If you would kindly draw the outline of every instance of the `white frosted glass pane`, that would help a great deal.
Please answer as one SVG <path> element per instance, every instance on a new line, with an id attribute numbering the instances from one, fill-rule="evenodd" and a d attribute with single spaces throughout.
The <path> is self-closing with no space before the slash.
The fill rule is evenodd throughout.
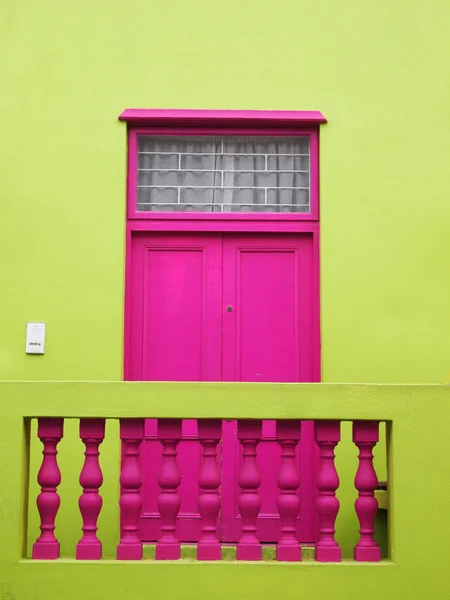
<path id="1" fill-rule="evenodd" d="M 309 173 L 281 172 L 261 172 L 224 172 L 224 186 L 257 187 L 309 187 Z"/>
<path id="2" fill-rule="evenodd" d="M 309 136 L 289 136 L 283 137 L 255 136 L 138 136 L 138 210 L 225 212 L 229 211 L 306 212 L 310 211 L 309 200 L 310 176 Z"/>
<path id="3" fill-rule="evenodd" d="M 240 136 L 238 137 L 225 137 L 223 149 L 224 153 L 256 153 L 265 154 L 269 153 L 282 154 L 309 154 L 309 137 L 304 136 L 294 137 L 278 137 L 254 136 L 252 137 Z"/>
<path id="4" fill-rule="evenodd" d="M 256 204 L 263 204 L 265 200 L 265 191 L 256 189 L 235 189 L 231 190 L 225 190 L 226 194 L 228 191 L 228 200 L 225 204 L 225 201 L 223 210 L 226 211 L 230 205 L 235 204 L 239 204 L 246 205 L 250 207 Z"/>
<path id="5" fill-rule="evenodd" d="M 294 190 L 293 192 L 294 204 L 305 207 L 304 208 L 304 212 L 309 212 L 310 208 L 310 194 L 309 190 Z"/>
<path id="6" fill-rule="evenodd" d="M 157 202 L 158 203 L 177 203 L 178 199 L 178 188 L 139 188 L 138 193 L 138 209 L 143 210 L 147 210 L 141 205 L 146 205 Z"/>
<path id="7" fill-rule="evenodd" d="M 216 139 L 212 139 L 207 136 L 199 138 L 187 136 L 139 136 L 138 141 L 138 152 L 169 152 L 173 153 L 186 152 L 216 152 L 217 145 L 222 143 Z"/>
<path id="8" fill-rule="evenodd" d="M 157 170 L 153 171 L 145 171 L 139 173 L 139 185 L 168 186 L 210 186 L 214 185 L 218 174 L 212 171 L 160 171 Z"/>
<path id="9" fill-rule="evenodd" d="M 143 171 L 139 172 L 138 183 L 139 186 L 178 186 L 179 182 L 178 171 L 174 170 L 170 171 L 162 171 L 152 170 L 150 171 Z"/>
<path id="10" fill-rule="evenodd" d="M 149 210 L 152 212 L 184 212 L 184 208 L 179 204 L 175 203 L 169 204 L 158 203 L 154 203 L 150 205 L 150 207 L 145 210 Z"/>
<path id="11" fill-rule="evenodd" d="M 257 208 L 257 205 L 253 204 L 233 204 L 229 205 L 224 205 L 223 210 L 225 212 L 239 212 L 243 213 L 254 212 L 258 212 L 259 208 Z"/>
<path id="12" fill-rule="evenodd" d="M 179 161 L 179 154 L 138 154 L 138 169 L 178 169 Z"/>
<path id="13" fill-rule="evenodd" d="M 280 170 L 295 171 L 302 170 L 309 171 L 309 156 L 297 156 L 275 155 L 271 155 L 267 157 L 267 170 Z"/>
<path id="14" fill-rule="evenodd" d="M 303 207 L 299 207 L 295 205 L 266 204 L 264 205 L 258 205 L 254 207 L 254 211 L 268 213 L 304 213 L 309 211 Z"/>
<path id="15" fill-rule="evenodd" d="M 184 204 L 198 204 L 202 203 L 207 204 L 212 204 L 213 202 L 214 190 L 211 188 L 182 188 L 180 191 L 181 202 Z"/>
<path id="16" fill-rule="evenodd" d="M 217 168 L 224 170 L 247 170 L 251 171 L 258 170 L 264 170 L 266 167 L 266 158 L 262 155 L 218 155 Z"/>
<path id="17" fill-rule="evenodd" d="M 217 167 L 217 155 L 211 154 L 199 154 L 195 155 L 191 154 L 181 155 L 181 169 L 188 169 L 211 170 L 215 170 Z"/>
<path id="18" fill-rule="evenodd" d="M 180 206 L 184 212 L 221 212 L 222 209 L 220 204 L 181 204 Z"/>
<path id="19" fill-rule="evenodd" d="M 289 205 L 303 205 L 308 207 L 309 203 L 309 194 L 308 190 L 291 190 L 267 189 L 267 204 L 272 205 L 276 204 Z"/>

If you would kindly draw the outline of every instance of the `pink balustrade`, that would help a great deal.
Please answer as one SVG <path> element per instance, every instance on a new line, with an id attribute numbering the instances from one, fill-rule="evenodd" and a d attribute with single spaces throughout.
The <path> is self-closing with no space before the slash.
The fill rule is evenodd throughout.
<path id="1" fill-rule="evenodd" d="M 79 507 L 83 522 L 82 530 L 83 535 L 76 548 L 76 558 L 80 560 L 98 560 L 102 558 L 102 545 L 97 536 L 97 522 L 102 506 L 102 498 L 98 492 L 103 482 L 103 477 L 99 461 L 99 446 L 105 437 L 105 419 L 80 419 L 80 437 L 85 445 L 85 461 L 79 479 L 83 492 L 79 499 Z"/>
<path id="2" fill-rule="evenodd" d="M 178 493 L 178 489 L 181 479 L 177 464 L 177 446 L 181 439 L 182 427 L 182 421 L 178 419 L 158 419 L 158 437 L 162 446 L 162 463 L 158 481 L 161 491 L 158 500 L 158 506 L 161 519 L 161 536 L 156 545 L 156 552 L 155 556 L 157 560 L 178 560 L 180 556 L 180 543 L 176 536 L 176 522 L 181 503 L 181 499 Z"/>
<path id="3" fill-rule="evenodd" d="M 199 477 L 199 485 L 201 492 L 199 499 L 199 512 L 201 516 L 202 534 L 197 546 L 197 560 L 221 560 L 221 545 L 217 533 L 217 522 L 219 514 L 221 500 L 219 491 L 221 480 L 221 476 L 217 462 L 217 447 L 222 437 L 222 422 L 218 420 L 198 420 L 198 434 L 200 443 L 202 447 L 202 462 Z"/>
<path id="4" fill-rule="evenodd" d="M 144 419 L 120 419 L 120 437 L 123 447 L 120 478 L 121 494 L 119 503 L 121 516 L 121 538 L 117 548 L 117 560 L 142 560 L 143 548 L 139 535 L 139 520 L 142 503 L 141 493 L 142 475 L 139 457 L 139 449 L 144 436 Z"/>
<path id="5" fill-rule="evenodd" d="M 353 426 L 353 441 L 359 450 L 358 460 L 359 464 L 355 479 L 355 486 L 358 491 L 358 497 L 355 503 L 355 508 L 360 524 L 360 539 L 355 547 L 354 560 L 362 562 L 377 562 L 381 560 L 381 551 L 374 539 L 374 523 L 378 508 L 378 500 L 373 496 L 378 484 L 378 479 L 373 464 L 373 448 L 379 440 L 379 423 L 375 421 L 354 421 Z"/>
<path id="6" fill-rule="evenodd" d="M 141 490 L 143 479 L 140 461 L 140 448 L 144 435 L 144 419 L 120 419 L 120 434 L 122 453 L 120 476 L 120 515 L 121 533 L 117 551 L 117 560 L 142 560 L 143 546 L 140 538 L 139 523 L 142 504 Z M 201 561 L 221 560 L 222 551 L 218 527 L 221 507 L 221 475 L 217 450 L 222 439 L 222 421 L 217 419 L 198 419 L 198 439 L 202 450 L 198 484 L 199 488 L 198 507 L 202 534 L 197 545 L 197 559 Z M 280 534 L 276 550 L 277 561 L 301 561 L 301 550 L 297 537 L 298 516 L 301 510 L 298 491 L 301 484 L 298 467 L 297 451 L 301 436 L 301 421 L 292 419 L 276 421 L 276 439 L 281 451 L 277 482 L 279 490 L 277 505 L 280 521 Z M 319 452 L 316 472 L 318 531 L 315 559 L 320 562 L 341 562 L 341 550 L 335 539 L 335 523 L 340 508 L 336 494 L 340 481 L 335 464 L 335 449 L 340 440 L 340 421 L 315 421 L 315 441 Z M 258 561 L 262 560 L 262 546 L 258 537 L 257 525 L 261 502 L 259 490 L 261 481 L 257 460 L 258 448 L 262 435 L 262 420 L 240 420 L 237 433 L 242 452 L 238 480 L 240 491 L 238 501 L 241 523 L 241 532 L 237 545 L 237 560 Z M 80 419 L 80 437 L 85 447 L 85 458 L 79 479 L 82 490 L 79 500 L 83 534 L 76 547 L 76 558 L 80 560 L 101 560 L 102 544 L 97 535 L 97 523 L 102 507 L 102 498 L 99 492 L 103 479 L 99 458 L 99 447 L 105 438 L 105 419 Z M 41 533 L 32 548 L 32 559 L 57 559 L 60 555 L 60 544 L 54 534 L 56 518 L 61 500 L 56 490 L 62 480 L 57 460 L 57 447 L 63 436 L 63 418 L 39 418 L 38 423 L 38 436 L 43 445 L 43 457 L 38 476 L 41 491 L 37 499 Z M 158 437 L 162 450 L 162 460 L 158 481 L 161 490 L 157 500 L 161 523 L 161 535 L 156 545 L 156 560 L 178 560 L 181 554 L 180 542 L 177 536 L 177 522 L 181 501 L 178 491 L 181 479 L 177 463 L 177 448 L 182 436 L 182 419 L 158 419 Z M 354 421 L 353 426 L 353 440 L 359 451 L 355 486 L 358 492 L 355 508 L 360 524 L 360 538 L 354 550 L 354 559 L 359 562 L 377 562 L 381 560 L 381 551 L 374 538 L 374 523 L 379 505 L 374 495 L 378 482 L 373 463 L 373 448 L 379 440 L 379 423 L 375 421 Z"/>
<path id="7" fill-rule="evenodd" d="M 316 479 L 318 494 L 316 506 L 319 520 L 319 538 L 316 546 L 315 559 L 320 562 L 340 562 L 342 558 L 341 550 L 334 537 L 335 533 L 335 523 L 339 508 L 339 501 L 336 497 L 336 491 L 339 486 L 339 478 L 336 470 L 334 449 L 340 440 L 340 421 L 316 421 L 315 426 L 315 440 L 320 450 L 319 464 Z"/>
<path id="8" fill-rule="evenodd" d="M 63 436 L 63 419 L 57 418 L 43 418 L 38 420 L 38 436 L 43 445 L 43 458 L 41 467 L 38 474 L 38 482 L 41 487 L 41 491 L 37 499 L 37 505 L 40 517 L 40 524 L 41 534 L 33 546 L 32 557 L 38 559 L 54 560 L 60 557 L 60 544 L 54 534 L 55 526 L 55 519 L 60 506 L 60 498 L 57 492 L 57 488 L 61 481 L 61 475 L 57 461 L 57 446 Z"/>
<path id="9" fill-rule="evenodd" d="M 261 505 L 261 500 L 258 490 L 261 483 L 261 478 L 256 459 L 257 455 L 257 447 L 262 437 L 262 422 L 258 420 L 243 420 L 238 422 L 238 438 L 242 447 L 242 463 L 238 478 L 238 482 L 241 490 L 238 503 L 242 523 L 241 534 L 237 547 L 237 560 L 258 561 L 262 559 L 262 548 L 256 534 L 257 530 L 257 520 Z"/>
<path id="10" fill-rule="evenodd" d="M 296 530 L 297 518 L 300 507 L 300 502 L 297 492 L 300 482 L 296 461 L 296 448 L 300 439 L 300 421 L 288 420 L 284 421 L 277 421 L 276 428 L 276 436 L 281 449 L 281 463 L 278 475 L 278 486 L 280 490 L 280 494 L 277 500 L 277 506 L 280 516 L 281 532 L 276 551 L 276 560 L 281 561 L 301 561 L 301 549 L 296 537 Z"/>

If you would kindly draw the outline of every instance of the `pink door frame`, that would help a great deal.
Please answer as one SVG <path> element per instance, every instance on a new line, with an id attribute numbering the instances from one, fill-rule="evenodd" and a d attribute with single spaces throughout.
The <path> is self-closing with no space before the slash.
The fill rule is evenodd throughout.
<path id="1" fill-rule="evenodd" d="M 131 288 L 131 241 L 134 233 L 139 231 L 156 232 L 197 232 L 272 233 L 312 233 L 313 257 L 313 280 L 312 284 L 313 324 L 313 382 L 321 381 L 320 324 L 319 222 L 319 125 L 327 121 L 320 112 L 268 111 L 179 111 L 139 110 L 127 109 L 119 118 L 128 123 L 127 223 L 126 230 L 125 297 L 124 380 L 130 380 L 131 316 L 130 306 Z M 310 139 L 310 190 L 311 212 L 294 214 L 218 213 L 160 213 L 140 212 L 136 211 L 137 189 L 137 137 L 141 135 L 214 135 L 279 136 L 308 135 Z"/>
<path id="2" fill-rule="evenodd" d="M 197 232 L 276 233 L 296 233 L 305 232 L 313 234 L 313 264 L 314 276 L 313 287 L 314 323 L 314 381 L 320 381 L 321 376 L 320 361 L 320 295 L 319 262 L 319 126 L 327 121 L 320 111 L 259 111 L 148 109 L 126 109 L 118 118 L 128 124 L 127 216 L 126 241 L 125 290 L 124 380 L 128 380 L 130 373 L 129 355 L 130 345 L 130 311 L 129 300 L 131 292 L 130 265 L 131 257 L 131 238 L 135 231 Z M 272 214 L 240 213 L 156 213 L 137 211 L 137 139 L 139 134 L 156 135 L 226 135 L 285 136 L 306 135 L 310 137 L 310 191 L 311 213 Z"/>

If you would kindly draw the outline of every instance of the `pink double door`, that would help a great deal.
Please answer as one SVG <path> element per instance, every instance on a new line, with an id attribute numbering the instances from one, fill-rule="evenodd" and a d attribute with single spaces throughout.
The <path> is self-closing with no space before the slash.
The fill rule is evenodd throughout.
<path id="1" fill-rule="evenodd" d="M 128 350 L 128 379 L 133 380 L 285 382 L 313 381 L 314 377 L 313 282 L 312 237 L 307 234 L 226 234 L 145 233 L 133 236 L 131 251 L 130 319 Z M 177 531 L 181 542 L 196 542 L 201 531 L 198 510 L 200 449 L 195 421 L 185 420 L 183 424 L 183 438 L 179 446 L 178 462 L 182 481 L 180 487 L 181 503 Z M 220 456 L 222 505 L 219 528 L 222 543 L 233 543 L 239 539 L 240 518 L 237 506 L 239 490 L 237 483 L 240 455 L 236 422 L 224 422 Z M 275 422 L 263 421 L 263 439 L 258 448 L 258 461 L 262 479 L 261 489 L 262 505 L 258 525 L 258 537 L 265 543 L 276 542 L 279 536 L 279 520 L 276 506 L 278 469 L 280 462 L 280 449 L 275 438 Z M 150 543 L 159 538 L 160 528 L 156 499 L 159 492 L 157 477 L 161 462 L 161 448 L 157 438 L 156 420 L 147 419 L 141 454 L 144 477 L 141 528 L 142 539 Z M 314 478 L 315 455 L 312 424 L 304 423 L 297 457 L 301 480 L 299 492 L 301 507 L 297 530 L 299 542 L 310 543 L 315 539 Z"/>

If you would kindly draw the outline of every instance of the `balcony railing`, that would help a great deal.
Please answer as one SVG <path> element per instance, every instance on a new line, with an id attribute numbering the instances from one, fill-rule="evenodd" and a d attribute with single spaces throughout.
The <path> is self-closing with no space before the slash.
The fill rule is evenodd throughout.
<path id="1" fill-rule="evenodd" d="M 421 579 L 413 586 L 419 566 L 440 593 L 448 584 L 447 569 L 441 559 L 448 549 L 443 513 L 450 490 L 450 476 L 438 461 L 450 439 L 446 423 L 450 414 L 450 388 L 446 386 L 411 386 L 336 384 L 149 383 L 111 382 L 2 382 L 0 388 L 4 409 L 0 422 L 1 440 L 0 516 L 2 583 L 14 594 L 32 598 L 30 590 L 36 584 L 48 600 L 63 598 L 59 587 L 67 576 L 69 585 L 80 586 L 85 573 L 99 578 L 110 577 L 91 570 L 109 565 L 170 565 L 167 577 L 184 580 L 172 570 L 178 565 L 244 566 L 246 575 L 237 576 L 247 597 L 270 597 L 284 585 L 305 585 L 309 593 L 319 594 L 322 587 L 315 575 L 302 580 L 302 569 L 313 564 L 343 569 L 358 565 L 365 569 L 387 567 L 382 576 L 394 586 L 405 585 L 411 599 L 420 599 Z M 183 560 L 177 529 L 180 475 L 177 464 L 177 447 L 181 439 L 181 419 L 196 419 L 202 452 L 198 483 L 198 505 L 202 534 L 190 561 Z M 224 551 L 216 529 L 221 509 L 220 475 L 216 458 L 224 420 L 236 420 L 242 461 L 239 474 L 241 529 L 234 561 L 223 560 Z M 262 420 L 276 420 L 276 439 L 281 451 L 277 505 L 281 534 L 276 546 L 275 561 L 264 561 L 256 523 L 260 507 L 260 475 L 256 464 Z M 147 560 L 139 534 L 142 476 L 138 451 L 144 437 L 144 419 L 157 418 L 157 436 L 162 448 L 158 503 L 162 534 L 156 543 L 154 560 Z M 296 495 L 300 480 L 294 453 L 301 437 L 303 423 L 313 421 L 317 449 L 316 492 L 318 535 L 312 560 L 302 561 L 302 549 L 295 535 L 295 521 L 302 508 Z M 58 448 L 64 438 L 64 426 L 75 419 L 79 437 L 78 502 L 80 534 L 71 556 L 61 557 L 58 518 L 61 502 L 58 487 L 67 474 L 58 461 Z M 117 443 L 123 444 L 117 485 L 120 489 L 120 525 L 114 560 L 105 559 L 96 521 L 108 507 L 102 505 L 102 461 L 99 455 L 109 422 L 119 421 Z M 379 481 L 373 463 L 373 450 L 379 440 L 380 422 L 386 432 L 388 499 L 388 556 L 384 560 L 374 536 Z M 343 556 L 335 534 L 335 523 L 339 515 L 339 485 L 350 476 L 355 487 L 355 518 L 359 524 L 359 537 L 351 560 Z M 350 421 L 356 468 L 342 470 L 335 464 L 335 449 L 341 440 L 341 423 Z M 364 571 L 365 577 L 353 570 L 354 595 L 372 600 L 379 597 L 381 571 Z M 195 595 L 221 597 L 230 592 L 226 574 L 216 570 L 214 578 L 206 586 L 190 576 L 186 579 Z M 350 575 L 339 576 L 336 571 L 326 571 L 334 597 L 343 598 Z M 288 566 L 299 570 L 292 580 L 286 571 L 262 576 L 250 570 L 251 565 Z M 27 553 L 28 518 L 37 502 L 40 532 Z M 86 597 L 107 598 L 118 576 L 114 574 Z M 422 563 L 414 548 L 432 546 L 436 561 Z M 133 570 L 134 581 L 126 580 L 127 593 L 136 593 L 137 579 L 145 586 L 145 575 Z M 39 466 L 31 450 L 39 443 L 43 454 Z M 171 597 L 183 597 L 182 586 L 173 593 Z M 357 582 L 366 590 L 358 596 Z M 35 495 L 36 477 L 40 488 Z M 165 587 L 158 582 L 159 594 Z M 71 564 L 71 570 L 58 571 Z"/>
<path id="2" fill-rule="evenodd" d="M 144 418 L 125 418 L 120 420 L 120 437 L 123 447 L 120 475 L 120 510 L 121 532 L 116 554 L 117 560 L 143 560 L 143 544 L 138 530 L 142 505 L 141 490 L 143 480 L 139 457 L 140 446 L 144 438 Z M 315 560 L 322 562 L 342 562 L 341 550 L 335 539 L 335 522 L 340 508 L 336 493 L 340 480 L 336 471 L 334 450 L 340 439 L 340 420 L 318 420 L 314 422 L 315 440 L 320 452 L 317 473 L 317 507 L 319 534 L 315 550 Z M 295 452 L 301 437 L 301 421 L 297 419 L 278 419 L 276 423 L 276 438 L 281 448 L 281 462 L 277 477 L 279 492 L 277 500 L 281 534 L 276 546 L 276 561 L 301 562 L 301 547 L 296 538 L 296 522 L 301 509 L 297 491 L 300 481 Z M 60 558 L 60 545 L 55 533 L 55 522 L 60 504 L 58 492 L 61 476 L 57 458 L 57 447 L 63 437 L 64 418 L 40 417 L 38 421 L 38 436 L 43 446 L 43 459 L 37 478 L 41 490 L 37 498 L 41 533 L 33 546 L 32 559 L 52 560 Z M 217 531 L 217 523 L 221 507 L 220 485 L 221 481 L 216 449 L 222 440 L 222 419 L 198 419 L 198 438 L 203 450 L 198 480 L 199 493 L 198 500 L 202 534 L 197 546 L 197 560 L 222 560 L 222 550 Z M 105 436 L 105 418 L 82 418 L 79 422 L 79 435 L 85 447 L 85 458 L 79 479 L 82 490 L 79 502 L 82 524 L 82 536 L 76 547 L 76 560 L 101 560 L 102 544 L 97 535 L 97 521 L 102 508 L 102 498 L 99 492 L 103 479 L 99 458 L 99 447 Z M 262 436 L 262 421 L 257 419 L 238 420 L 238 438 L 241 446 L 242 462 L 238 478 L 240 493 L 238 503 L 241 519 L 241 533 L 237 546 L 236 559 L 248 561 L 262 560 L 262 546 L 257 535 L 257 523 L 261 502 L 259 490 L 261 478 L 256 459 Z M 161 535 L 156 544 L 155 560 L 177 560 L 181 558 L 181 545 L 177 535 L 177 518 L 181 503 L 178 491 L 181 479 L 177 463 L 177 447 L 182 438 L 182 419 L 159 418 L 158 423 L 158 436 L 162 449 L 162 463 L 158 479 L 160 490 L 157 501 L 161 523 Z M 359 450 L 357 471 L 354 480 L 358 496 L 355 506 L 360 525 L 360 539 L 354 548 L 354 560 L 364 562 L 380 562 L 382 553 L 374 538 L 374 523 L 379 505 L 374 493 L 379 483 L 373 465 L 373 449 L 379 439 L 379 421 L 355 420 L 353 424 L 353 441 Z"/>

